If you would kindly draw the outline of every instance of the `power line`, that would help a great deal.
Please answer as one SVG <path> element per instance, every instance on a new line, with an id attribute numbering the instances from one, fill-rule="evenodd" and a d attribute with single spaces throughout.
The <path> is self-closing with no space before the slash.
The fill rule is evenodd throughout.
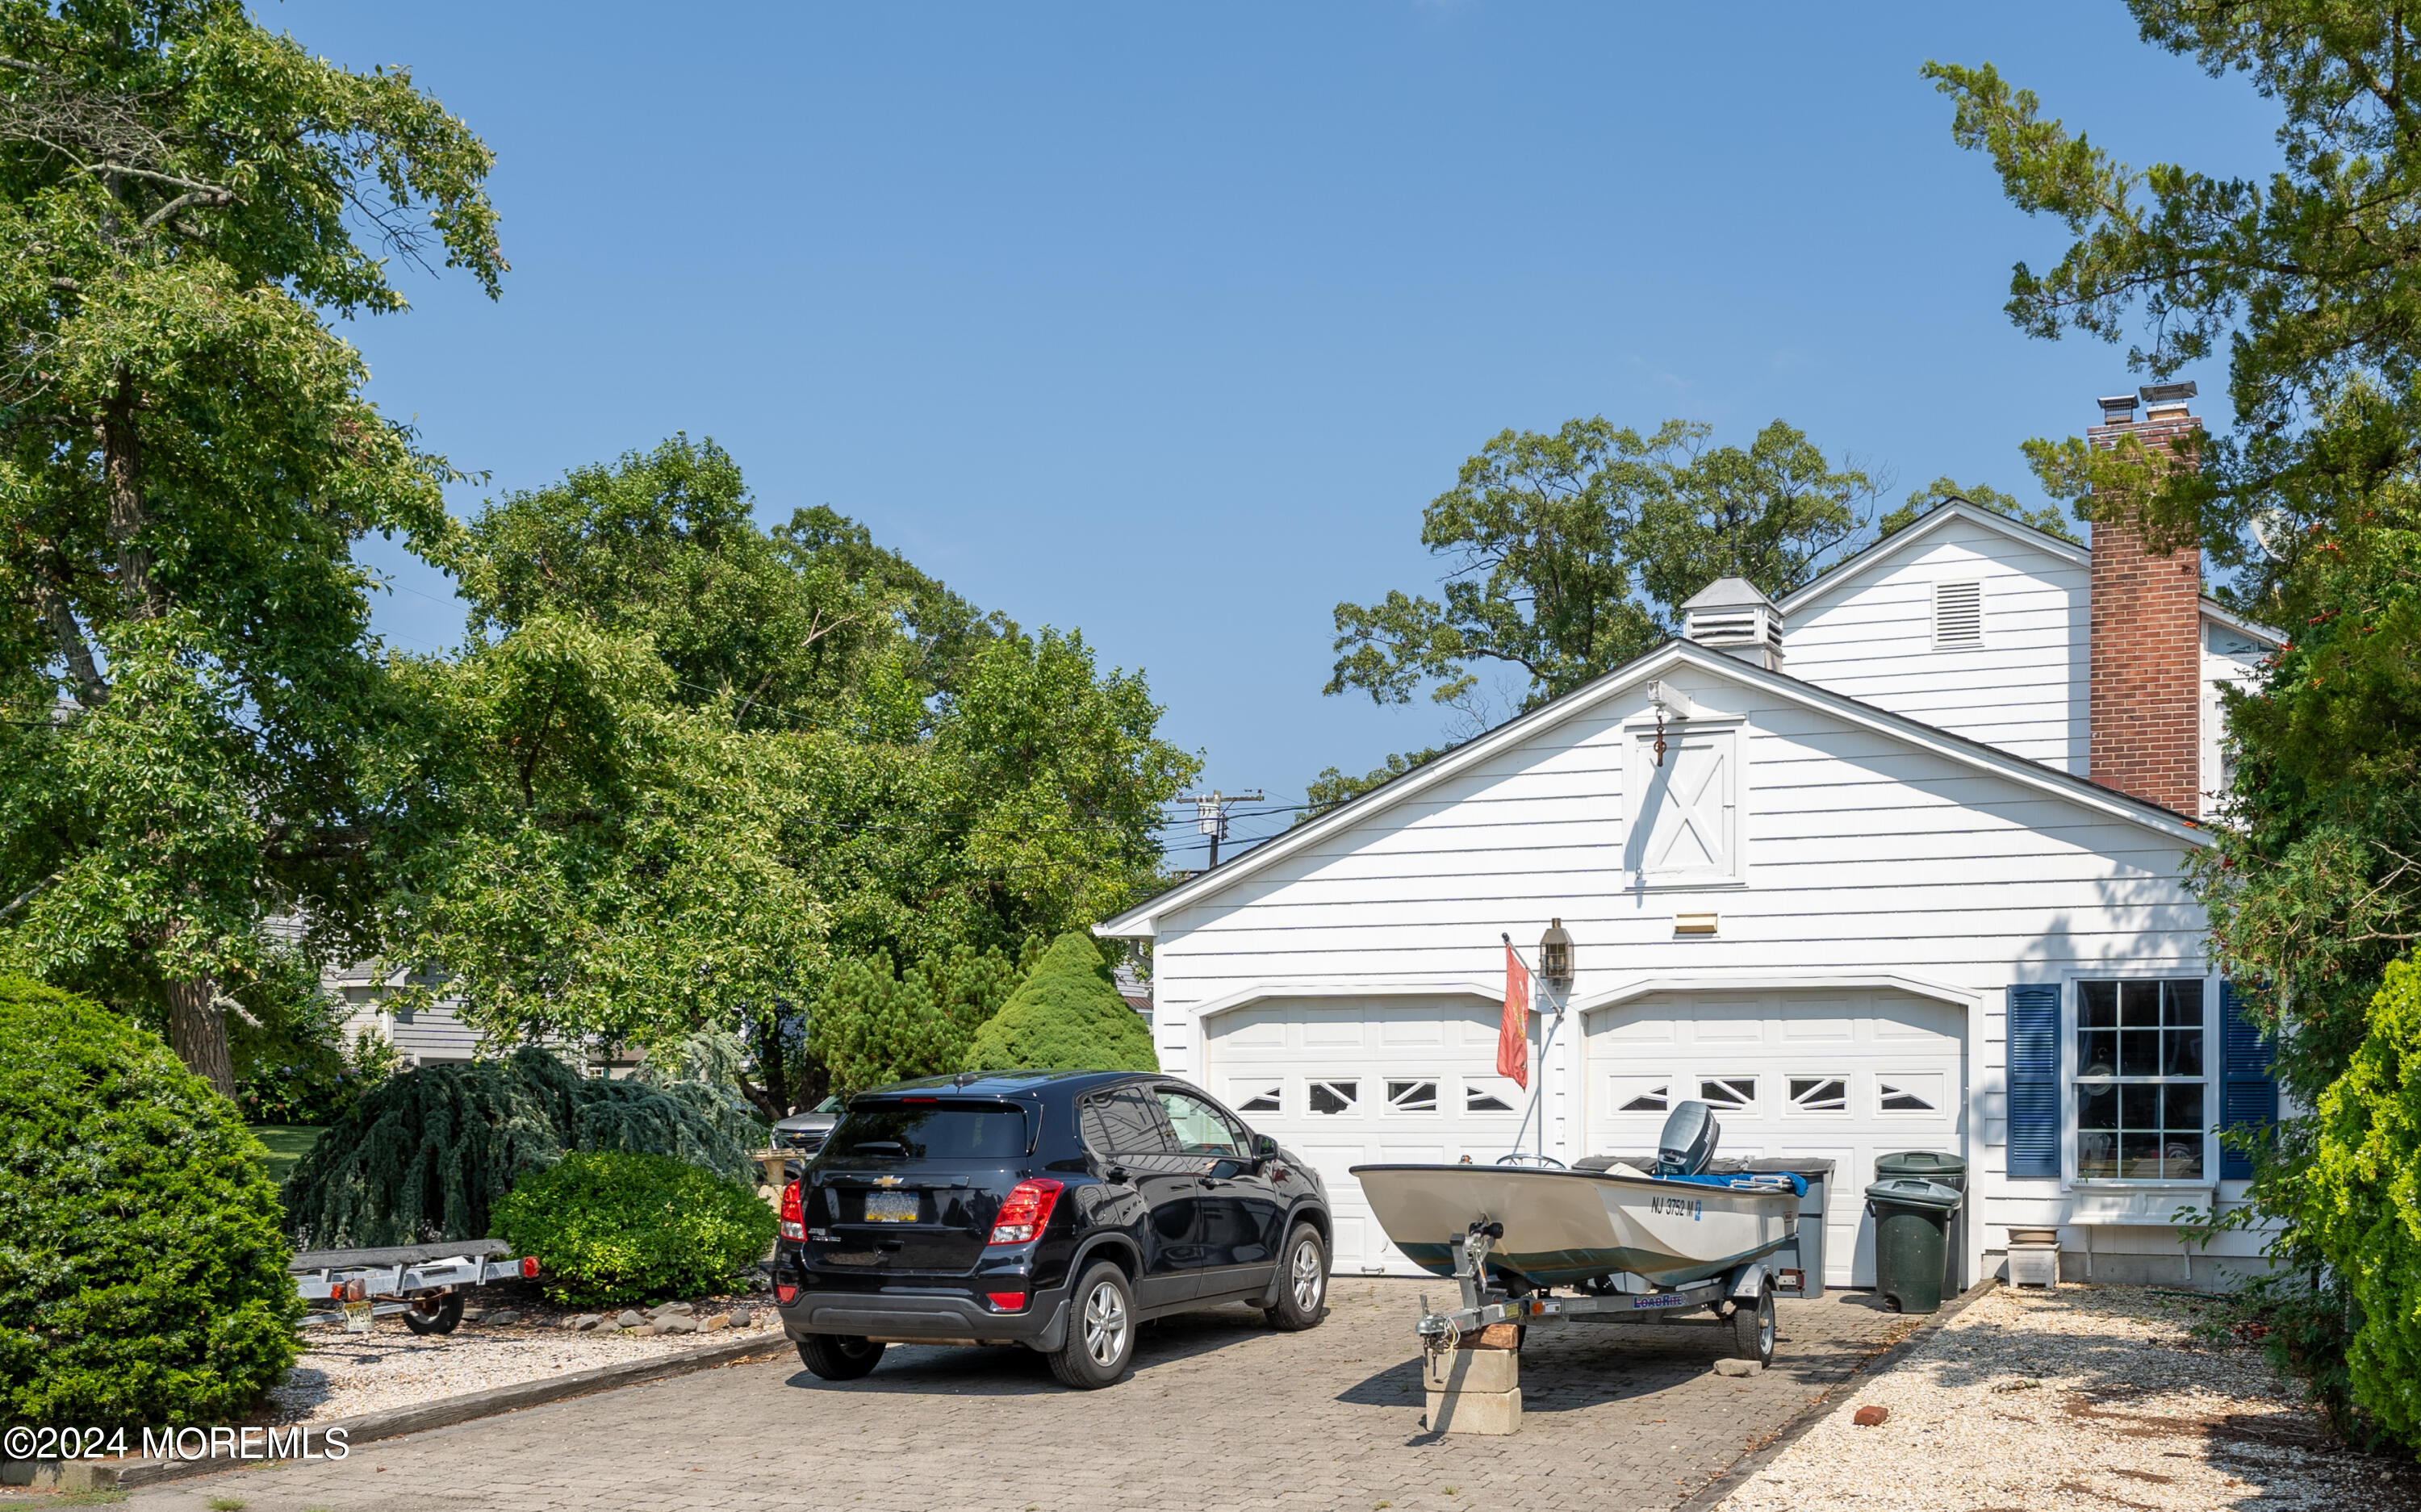
<path id="1" fill-rule="evenodd" d="M 1218 843 L 1227 836 L 1231 804 L 1242 803 L 1261 803 L 1267 800 L 1258 788 L 1231 797 L 1214 789 L 1208 794 L 1181 795 L 1170 801 L 1177 803 L 1193 803 L 1195 806 L 1198 832 L 1209 836 L 1209 869 L 1218 866 Z"/>

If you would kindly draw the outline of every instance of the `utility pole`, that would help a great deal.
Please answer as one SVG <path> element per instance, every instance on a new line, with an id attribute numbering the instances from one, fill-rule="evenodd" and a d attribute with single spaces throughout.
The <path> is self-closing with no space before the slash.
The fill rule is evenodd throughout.
<path id="1" fill-rule="evenodd" d="M 1240 803 L 1257 803 L 1265 801 L 1263 793 L 1257 789 L 1236 795 L 1226 795 L 1215 789 L 1209 795 L 1180 795 L 1172 802 L 1195 803 L 1198 832 L 1209 836 L 1210 844 L 1208 869 L 1214 869 L 1218 864 L 1218 849 L 1220 842 L 1227 836 L 1228 805 Z"/>

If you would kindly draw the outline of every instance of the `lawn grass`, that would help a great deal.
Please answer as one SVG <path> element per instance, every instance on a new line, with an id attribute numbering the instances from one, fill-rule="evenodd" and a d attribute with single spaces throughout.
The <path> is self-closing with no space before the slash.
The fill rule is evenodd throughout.
<path id="1" fill-rule="evenodd" d="M 251 1126 L 252 1130 L 268 1149 L 267 1172 L 273 1181 L 281 1181 L 295 1163 L 311 1149 L 324 1130 L 323 1126 L 288 1126 L 257 1124 Z"/>

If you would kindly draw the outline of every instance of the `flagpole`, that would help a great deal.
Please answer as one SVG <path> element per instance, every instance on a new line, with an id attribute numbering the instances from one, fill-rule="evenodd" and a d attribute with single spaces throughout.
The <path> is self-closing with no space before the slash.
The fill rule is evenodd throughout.
<path id="1" fill-rule="evenodd" d="M 1525 1112 L 1523 1130 L 1528 1129 L 1532 1115 L 1537 1115 L 1536 1153 L 1544 1160 L 1543 1096 L 1545 1080 L 1545 1049 L 1549 1029 L 1540 1011 L 1535 1080 L 1530 1091 L 1530 1106 Z M 1500 937 L 1509 954 L 1521 965 L 1534 986 L 1544 985 L 1551 993 L 1552 986 L 1523 959 L 1507 933 L 1500 931 Z M 1529 1042 L 1528 1027 L 1524 1024 L 1525 1050 Z M 1520 1129 L 1513 1150 L 1518 1154 Z M 1537 1011 L 1535 995 L 1532 999 L 1533 1011 Z"/>

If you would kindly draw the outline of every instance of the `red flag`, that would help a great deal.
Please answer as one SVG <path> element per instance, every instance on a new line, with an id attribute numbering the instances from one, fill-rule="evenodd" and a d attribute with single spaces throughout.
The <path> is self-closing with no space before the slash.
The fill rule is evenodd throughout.
<path id="1" fill-rule="evenodd" d="M 1505 1000 L 1495 1065 L 1498 1073 L 1511 1078 L 1526 1091 L 1528 1065 L 1527 1024 L 1530 995 L 1530 975 L 1508 943 L 1506 947 L 1506 974 Z"/>

